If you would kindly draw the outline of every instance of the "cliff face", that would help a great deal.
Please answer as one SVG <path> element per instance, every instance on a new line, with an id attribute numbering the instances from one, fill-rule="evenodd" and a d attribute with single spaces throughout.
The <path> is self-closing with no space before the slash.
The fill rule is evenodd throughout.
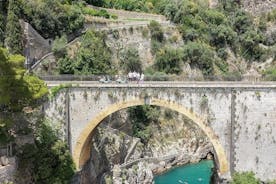
<path id="1" fill-rule="evenodd" d="M 132 135 L 132 125 L 129 120 L 127 111 L 123 110 L 114 114 L 103 121 L 94 134 L 92 142 L 91 158 L 84 168 L 81 174 L 81 183 L 85 184 L 92 183 L 128 183 L 133 184 L 152 183 L 154 175 L 165 171 L 174 166 L 186 164 L 190 162 L 197 162 L 206 157 L 211 158 L 213 151 L 212 145 L 200 129 L 183 116 L 170 111 L 170 117 L 164 117 L 164 111 L 161 112 L 161 117 L 158 122 L 152 123 L 147 127 L 153 133 L 148 142 L 144 143 L 139 139 Z"/>
<path id="2" fill-rule="evenodd" d="M 276 8 L 276 1 L 274 0 L 240 0 L 241 4 L 245 10 L 251 13 L 253 14 L 251 15 L 259 15 L 263 13 L 266 13 Z"/>

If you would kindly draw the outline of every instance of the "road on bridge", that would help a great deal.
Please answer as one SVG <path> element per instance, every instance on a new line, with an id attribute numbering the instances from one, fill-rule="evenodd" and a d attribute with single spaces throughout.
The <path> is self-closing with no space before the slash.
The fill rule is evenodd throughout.
<path id="1" fill-rule="evenodd" d="M 136 82 L 130 82 L 125 84 L 121 84 L 117 83 L 114 80 L 112 83 L 108 83 L 104 84 L 97 81 L 45 81 L 47 85 L 49 88 L 61 85 L 71 85 L 74 87 L 120 87 L 124 88 L 129 87 L 145 88 L 150 87 L 154 87 L 171 88 L 169 87 L 178 88 L 231 88 L 268 88 L 266 87 L 272 88 L 276 88 L 276 82 L 250 82 L 244 81 L 240 82 L 226 81 L 176 81 L 146 81 L 138 83 Z"/>

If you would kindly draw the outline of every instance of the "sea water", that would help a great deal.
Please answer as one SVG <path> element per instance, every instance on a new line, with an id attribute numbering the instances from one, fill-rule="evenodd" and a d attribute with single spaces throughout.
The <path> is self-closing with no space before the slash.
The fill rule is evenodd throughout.
<path id="1" fill-rule="evenodd" d="M 211 180 L 212 173 L 212 169 L 214 165 L 212 160 L 205 160 L 195 164 L 190 164 L 172 169 L 167 172 L 157 176 L 154 178 L 155 184 L 209 184 Z"/>

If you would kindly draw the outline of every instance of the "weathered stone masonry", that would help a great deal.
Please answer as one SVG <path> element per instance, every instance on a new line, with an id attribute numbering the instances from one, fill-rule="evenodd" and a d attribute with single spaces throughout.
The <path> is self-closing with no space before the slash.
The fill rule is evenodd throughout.
<path id="1" fill-rule="evenodd" d="M 179 112 L 185 115 L 198 125 L 207 135 L 215 148 L 216 154 L 216 161 L 221 177 L 228 178 L 235 171 L 248 171 L 253 170 L 261 180 L 266 180 L 276 178 L 276 153 L 276 134 L 276 85 L 226 85 L 220 84 L 209 87 L 206 85 L 162 85 L 143 84 L 115 85 L 113 84 L 101 85 L 96 84 L 89 87 L 82 86 L 65 89 L 45 107 L 48 116 L 61 131 L 61 135 L 68 140 L 74 160 L 79 169 L 90 156 L 89 143 L 94 128 L 107 116 L 121 109 L 133 106 L 146 104 L 166 107 Z"/>

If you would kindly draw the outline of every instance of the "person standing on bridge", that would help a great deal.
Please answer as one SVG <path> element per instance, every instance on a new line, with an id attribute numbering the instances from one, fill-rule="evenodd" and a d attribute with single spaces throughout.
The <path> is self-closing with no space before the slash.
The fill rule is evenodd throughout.
<path id="1" fill-rule="evenodd" d="M 140 82 L 143 83 L 144 79 L 144 75 L 145 74 L 141 73 L 140 78 Z"/>

